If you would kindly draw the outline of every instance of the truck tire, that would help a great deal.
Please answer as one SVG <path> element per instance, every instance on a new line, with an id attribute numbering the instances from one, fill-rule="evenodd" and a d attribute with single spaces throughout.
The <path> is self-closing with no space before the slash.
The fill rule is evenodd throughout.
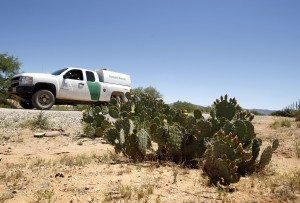
<path id="1" fill-rule="evenodd" d="M 34 107 L 31 102 L 29 102 L 19 101 L 20 106 L 25 109 L 33 109 Z"/>
<path id="2" fill-rule="evenodd" d="M 33 94 L 32 101 L 33 106 L 37 109 L 42 110 L 49 110 L 53 106 L 55 102 L 55 98 L 52 92 L 48 90 L 39 90 Z"/>

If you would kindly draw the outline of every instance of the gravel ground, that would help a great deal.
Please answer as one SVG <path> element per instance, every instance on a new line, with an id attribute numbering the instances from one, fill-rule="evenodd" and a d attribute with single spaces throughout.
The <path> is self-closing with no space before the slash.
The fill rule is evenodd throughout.
<path id="1" fill-rule="evenodd" d="M 11 125 L 16 126 L 20 124 L 25 122 L 27 120 L 32 120 L 32 119 L 37 117 L 41 112 L 48 118 L 50 122 L 52 127 L 57 128 L 69 128 L 74 126 L 75 127 L 81 126 L 82 112 L 80 111 L 65 111 L 49 110 L 45 111 L 37 110 L 13 109 L 12 109 L 0 108 L 0 127 L 4 127 L 8 125 Z M 255 122 L 260 121 L 260 120 L 265 118 L 265 116 L 255 116 Z M 208 114 L 203 114 L 204 118 L 206 119 L 210 117 L 210 115 Z"/>
<path id="2" fill-rule="evenodd" d="M 0 108 L 0 128 L 4 127 L 8 125 L 18 126 L 18 125 L 23 123 L 27 120 L 31 120 L 35 118 L 42 112 L 48 119 L 51 124 L 51 127 L 56 128 L 64 128 L 62 129 L 69 128 L 75 126 L 81 126 L 82 112 L 80 111 L 54 111 L 50 110 L 44 111 L 36 110 L 14 109 L 12 109 Z"/>

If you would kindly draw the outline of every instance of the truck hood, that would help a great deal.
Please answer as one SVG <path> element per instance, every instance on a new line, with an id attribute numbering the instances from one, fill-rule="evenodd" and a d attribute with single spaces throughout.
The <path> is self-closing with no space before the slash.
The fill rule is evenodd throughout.
<path id="1" fill-rule="evenodd" d="M 12 77 L 28 76 L 35 77 L 43 78 L 47 78 L 51 77 L 56 78 L 57 76 L 51 74 L 45 73 L 20 73 L 22 74 L 18 74 Z"/>

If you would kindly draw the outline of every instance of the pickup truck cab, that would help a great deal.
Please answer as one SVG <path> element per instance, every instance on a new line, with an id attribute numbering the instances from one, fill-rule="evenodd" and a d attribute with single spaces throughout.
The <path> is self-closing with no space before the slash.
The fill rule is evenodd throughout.
<path id="1" fill-rule="evenodd" d="M 9 93 L 19 100 L 21 106 L 26 109 L 31 109 L 33 108 L 47 110 L 51 108 L 55 104 L 93 104 L 97 105 L 106 103 L 113 97 L 117 97 L 122 100 L 126 101 L 125 93 L 131 91 L 131 81 L 130 76 L 125 74 L 109 71 L 106 69 L 102 69 L 95 71 L 79 68 L 69 67 L 54 72 L 50 74 L 34 73 L 24 73 L 16 75 L 12 78 L 11 85 L 9 89 Z"/>

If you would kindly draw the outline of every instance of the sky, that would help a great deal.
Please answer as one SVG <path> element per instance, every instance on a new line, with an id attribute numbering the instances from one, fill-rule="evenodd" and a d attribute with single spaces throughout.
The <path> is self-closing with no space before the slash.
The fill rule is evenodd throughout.
<path id="1" fill-rule="evenodd" d="M 204 106 L 209 106 L 213 104 L 214 100 L 227 93 L 229 97 L 235 97 L 240 105 L 244 108 L 251 108 L 278 110 L 300 99 L 300 1 L 294 0 L 110 0 L 0 0 L 0 53 L 6 53 L 16 56 L 22 64 L 20 72 L 33 72 L 50 73 L 65 67 L 79 67 L 93 70 L 105 67 L 112 71 L 130 74 L 133 88 L 153 86 L 163 94 L 165 103 L 185 101 Z"/>

